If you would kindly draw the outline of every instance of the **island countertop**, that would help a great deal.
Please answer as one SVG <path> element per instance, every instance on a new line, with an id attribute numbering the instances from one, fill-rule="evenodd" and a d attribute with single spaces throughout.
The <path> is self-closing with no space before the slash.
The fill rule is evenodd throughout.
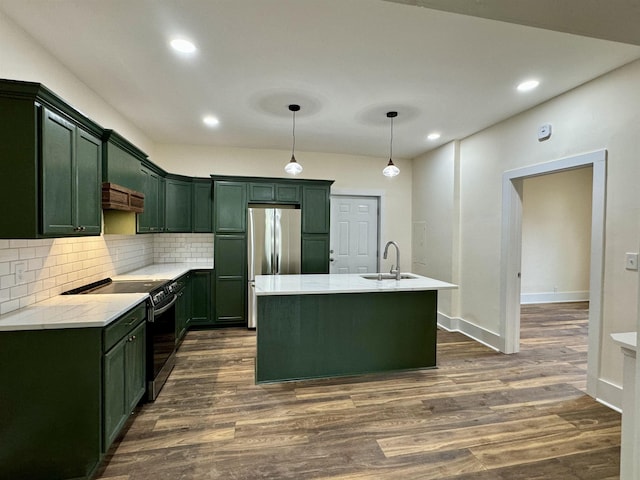
<path id="1" fill-rule="evenodd" d="M 257 296 L 280 295 L 299 295 L 322 294 L 355 293 L 387 292 L 410 291 L 441 290 L 456 289 L 457 285 L 414 274 L 409 274 L 416 278 L 407 278 L 398 281 L 394 279 L 374 280 L 362 278 L 360 274 L 306 274 L 304 275 L 258 275 L 255 279 L 255 291 Z"/>

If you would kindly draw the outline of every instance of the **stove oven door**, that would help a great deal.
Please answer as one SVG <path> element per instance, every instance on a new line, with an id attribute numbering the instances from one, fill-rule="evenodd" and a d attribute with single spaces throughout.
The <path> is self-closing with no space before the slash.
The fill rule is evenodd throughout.
<path id="1" fill-rule="evenodd" d="M 147 326 L 148 350 L 147 372 L 148 388 L 148 399 L 152 401 L 156 398 L 160 390 L 166 381 L 175 363 L 175 343 L 176 313 L 175 304 L 178 296 L 174 295 L 169 297 L 167 302 L 152 308 L 149 314 L 149 322 Z"/>

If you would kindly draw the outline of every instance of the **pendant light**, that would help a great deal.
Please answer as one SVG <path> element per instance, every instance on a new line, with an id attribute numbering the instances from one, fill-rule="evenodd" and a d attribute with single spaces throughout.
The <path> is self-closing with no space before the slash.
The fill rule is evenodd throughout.
<path id="1" fill-rule="evenodd" d="M 399 174 L 400 172 L 399 168 L 395 166 L 392 160 L 392 155 L 393 133 L 393 120 L 397 115 L 398 113 L 394 111 L 389 111 L 386 115 L 390 120 L 390 156 L 389 161 L 387 165 L 383 170 L 383 175 L 389 177 L 393 177 Z"/>
<path id="2" fill-rule="evenodd" d="M 296 112 L 300 110 L 300 106 L 296 104 L 292 104 L 288 106 L 293 115 L 293 131 L 292 153 L 290 161 L 284 168 L 285 172 L 289 174 L 296 175 L 300 174 L 303 170 L 303 167 L 296 161 L 294 153 L 295 149 L 295 116 Z"/>

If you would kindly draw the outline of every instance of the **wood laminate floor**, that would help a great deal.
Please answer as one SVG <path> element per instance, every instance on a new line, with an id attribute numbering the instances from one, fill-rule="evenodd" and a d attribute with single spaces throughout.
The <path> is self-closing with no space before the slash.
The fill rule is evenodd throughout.
<path id="1" fill-rule="evenodd" d="M 189 332 L 178 353 L 177 365 L 156 402 L 142 406 L 123 437 L 111 450 L 97 478 L 104 480 L 253 479 L 441 479 L 520 480 L 618 479 L 621 415 L 586 396 L 587 303 L 523 306 L 520 354 L 502 355 L 457 333 L 438 331 L 438 369 L 258 386 L 254 385 L 255 332 L 239 329 Z"/>

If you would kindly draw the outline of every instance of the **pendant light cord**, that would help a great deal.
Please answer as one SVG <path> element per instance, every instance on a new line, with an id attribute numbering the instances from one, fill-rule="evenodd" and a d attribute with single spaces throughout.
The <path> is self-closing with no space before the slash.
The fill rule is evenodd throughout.
<path id="1" fill-rule="evenodd" d="M 393 136 L 393 117 L 391 117 L 391 123 L 390 142 L 390 161 L 392 158 L 392 154 Z"/>
<path id="2" fill-rule="evenodd" d="M 294 158 L 295 144 L 295 116 L 296 112 L 294 110 L 293 113 L 293 125 L 292 134 L 293 138 L 292 147 L 292 158 Z"/>

